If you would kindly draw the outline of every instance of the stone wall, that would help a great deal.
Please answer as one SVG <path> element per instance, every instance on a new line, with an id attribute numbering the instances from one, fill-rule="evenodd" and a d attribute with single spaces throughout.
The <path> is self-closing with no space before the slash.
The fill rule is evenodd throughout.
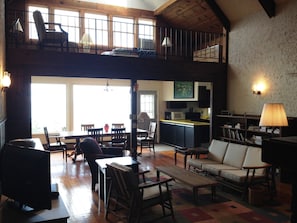
<path id="1" fill-rule="evenodd" d="M 228 88 L 227 105 L 228 109 L 236 113 L 260 114 L 264 103 L 273 102 L 280 102 L 284 103 L 287 115 L 293 117 L 297 117 L 297 36 L 297 0 L 291 0 L 287 3 L 282 5 L 277 5 L 275 17 L 269 18 L 264 10 L 252 15 L 237 23 L 232 25 L 229 42 L 229 47 Z M 265 91 L 260 95 L 256 95 L 252 93 L 252 86 L 260 82 L 264 83 L 266 87 Z"/>

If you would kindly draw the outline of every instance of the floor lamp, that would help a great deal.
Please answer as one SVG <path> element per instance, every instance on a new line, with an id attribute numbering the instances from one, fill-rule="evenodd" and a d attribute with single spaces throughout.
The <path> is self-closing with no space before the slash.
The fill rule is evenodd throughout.
<path id="1" fill-rule="evenodd" d="M 164 37 L 163 41 L 162 42 L 162 46 L 165 47 L 165 60 L 167 60 L 167 53 L 168 47 L 172 47 L 172 44 L 169 37 Z"/>

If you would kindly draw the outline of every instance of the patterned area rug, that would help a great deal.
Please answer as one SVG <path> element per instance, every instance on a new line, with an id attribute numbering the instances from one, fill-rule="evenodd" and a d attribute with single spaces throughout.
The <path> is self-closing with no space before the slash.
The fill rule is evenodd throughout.
<path id="1" fill-rule="evenodd" d="M 214 200 L 212 199 L 210 191 L 206 188 L 199 189 L 198 196 L 198 202 L 196 205 L 191 190 L 178 183 L 174 182 L 172 184 L 172 199 L 174 208 L 175 222 L 188 223 L 232 223 L 289 223 L 290 212 L 286 210 L 289 208 L 279 205 L 266 204 L 258 207 L 250 205 L 245 201 L 240 200 L 240 194 L 233 195 L 228 192 L 221 191 L 219 187 L 217 190 L 217 194 Z M 153 209 L 144 213 L 144 221 L 155 217 L 162 214 L 160 207 L 154 207 Z M 160 219 L 158 222 L 173 222 L 171 217 Z"/>

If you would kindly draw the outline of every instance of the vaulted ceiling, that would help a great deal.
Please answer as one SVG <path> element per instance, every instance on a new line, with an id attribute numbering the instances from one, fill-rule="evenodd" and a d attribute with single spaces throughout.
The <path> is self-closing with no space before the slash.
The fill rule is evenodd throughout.
<path id="1" fill-rule="evenodd" d="M 172 26 L 184 29 L 211 32 L 222 32 L 223 27 L 228 30 L 231 28 L 230 21 L 234 21 L 240 19 L 241 16 L 246 16 L 260 10 L 264 10 L 269 17 L 273 17 L 275 14 L 275 6 L 276 2 L 284 1 L 286 0 L 216 0 L 169 0 L 154 11 L 156 16 Z"/>

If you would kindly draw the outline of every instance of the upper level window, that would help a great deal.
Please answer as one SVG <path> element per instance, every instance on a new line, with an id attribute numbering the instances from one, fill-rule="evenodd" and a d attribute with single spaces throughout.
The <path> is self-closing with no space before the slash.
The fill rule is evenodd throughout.
<path id="1" fill-rule="evenodd" d="M 138 22 L 138 32 L 139 44 L 139 48 L 146 49 L 154 49 L 154 24 L 153 20 L 147 19 L 139 19 Z"/>
<path id="2" fill-rule="evenodd" d="M 85 33 L 89 34 L 92 43 L 103 46 L 107 46 L 108 44 L 108 25 L 107 16 L 105 15 L 93 14 L 89 13 L 85 13 Z"/>
<path id="3" fill-rule="evenodd" d="M 118 47 L 124 47 L 133 48 L 134 46 L 134 28 L 133 19 L 117 17 L 113 17 L 113 46 Z"/>
<path id="4" fill-rule="evenodd" d="M 138 31 L 140 40 L 141 39 L 148 39 L 153 40 L 154 38 L 154 25 L 153 20 L 147 19 L 139 19 L 138 23 L 139 25 L 139 29 Z"/>
<path id="5" fill-rule="evenodd" d="M 79 12 L 74 11 L 70 11 L 66 10 L 55 9 L 54 12 L 55 15 L 54 18 L 55 23 L 59 23 L 62 24 L 62 28 L 67 32 L 68 32 L 68 38 L 70 42 L 74 42 L 78 43 L 80 39 L 79 32 L 79 26 L 80 28 L 79 19 Z"/>
<path id="6" fill-rule="evenodd" d="M 35 24 L 33 17 L 33 12 L 37 10 L 41 12 L 44 22 L 48 22 L 49 20 L 48 15 L 49 11 L 48 8 L 42 7 L 30 6 L 28 7 L 29 13 L 29 19 L 28 17 L 29 23 L 29 39 L 38 39 L 38 36 Z"/>

